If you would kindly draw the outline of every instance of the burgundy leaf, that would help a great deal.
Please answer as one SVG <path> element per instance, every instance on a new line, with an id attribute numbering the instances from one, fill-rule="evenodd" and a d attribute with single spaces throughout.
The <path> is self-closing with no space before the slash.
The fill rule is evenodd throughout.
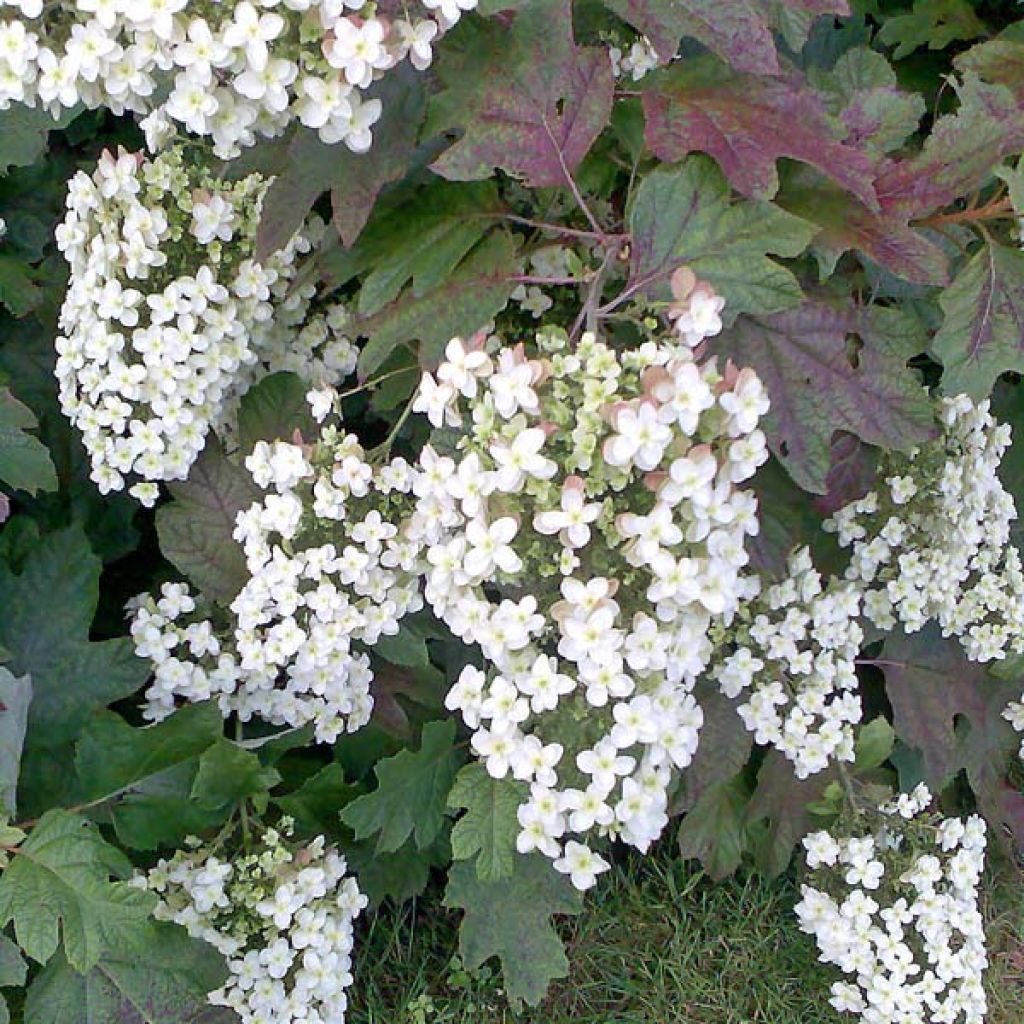
<path id="1" fill-rule="evenodd" d="M 1001 714 L 1009 701 L 1020 698 L 1022 682 L 995 678 L 981 665 L 967 661 L 956 639 L 942 638 L 937 627 L 931 626 L 911 636 L 896 633 L 887 638 L 879 664 L 886 677 L 886 691 L 893 708 L 895 732 L 904 742 L 922 752 L 926 783 L 938 794 L 962 768 L 966 773 L 982 810 L 990 820 L 1012 830 L 1017 845 L 1024 850 L 1024 798 L 1006 785 L 1006 769 L 1020 739 Z"/>
<path id="2" fill-rule="evenodd" d="M 731 73 L 708 61 L 689 63 L 656 76 L 643 96 L 647 144 L 660 160 L 677 161 L 696 149 L 714 156 L 735 188 L 751 198 L 771 199 L 779 189 L 776 160 L 785 157 L 811 164 L 870 206 L 877 205 L 872 182 L 874 171 L 872 160 L 857 149 L 838 140 L 835 123 L 806 82 L 797 73 L 778 79 Z"/>
<path id="3" fill-rule="evenodd" d="M 877 477 L 877 451 L 864 443 L 852 434 L 840 431 L 834 435 L 831 445 L 831 464 L 826 480 L 826 492 L 814 500 L 814 508 L 824 516 L 830 516 L 849 503 L 862 497 L 874 487 Z"/>
<path id="4" fill-rule="evenodd" d="M 576 46 L 573 38 L 570 0 L 553 3 L 535 3 L 517 14 L 511 32 L 487 22 L 464 42 L 464 52 L 455 51 L 440 65 L 440 74 L 448 88 L 434 103 L 431 125 L 435 128 L 463 130 L 462 137 L 432 165 L 432 169 L 448 179 L 467 180 L 489 177 L 496 167 L 521 176 L 533 187 L 568 186 L 570 173 L 578 166 L 610 119 L 615 81 L 606 49 Z"/>
<path id="5" fill-rule="evenodd" d="M 826 494 L 832 436 L 838 430 L 845 430 L 876 446 L 905 451 L 927 438 L 933 429 L 933 412 L 927 392 L 905 362 L 917 346 L 910 331 L 905 339 L 896 337 L 905 318 L 891 310 L 876 308 L 839 309 L 810 300 L 798 308 L 762 317 L 741 317 L 715 347 L 729 354 L 739 365 L 752 366 L 760 374 L 772 404 L 765 425 L 770 447 L 803 490 Z M 854 335 L 861 341 L 859 350 L 850 344 Z"/>
<path id="6" fill-rule="evenodd" d="M 993 167 L 1008 155 L 1020 152 L 1024 145 L 1024 107 L 1007 87 L 983 83 L 971 73 L 959 88 L 960 106 L 957 112 L 938 118 L 921 152 L 910 158 L 890 163 L 876 179 L 876 190 L 883 212 L 904 221 L 921 217 L 956 200 L 984 182 Z"/>

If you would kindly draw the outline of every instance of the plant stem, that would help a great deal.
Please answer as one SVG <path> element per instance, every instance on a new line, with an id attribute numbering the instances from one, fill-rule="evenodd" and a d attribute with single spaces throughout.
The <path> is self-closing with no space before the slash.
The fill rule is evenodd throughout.
<path id="1" fill-rule="evenodd" d="M 398 375 L 419 370 L 418 366 L 410 365 L 394 370 L 371 379 L 355 387 L 339 393 L 337 397 L 340 399 L 346 398 L 376 386 L 385 381 Z"/>
<path id="2" fill-rule="evenodd" d="M 1012 218 L 1017 216 L 1008 197 L 1004 196 L 997 198 L 982 206 L 973 206 L 963 210 L 933 214 L 916 222 L 920 226 L 933 226 L 959 223 L 976 224 L 983 221 Z"/>
<path id="3" fill-rule="evenodd" d="M 838 774 L 846 799 L 848 805 L 855 818 L 860 817 L 862 813 L 857 802 L 852 779 L 844 764 L 837 762 Z"/>
<path id="4" fill-rule="evenodd" d="M 611 238 L 625 238 L 625 235 L 604 235 L 591 230 L 576 229 L 552 223 L 532 219 L 512 214 L 499 214 L 498 217 L 505 220 L 542 231 L 567 237 L 591 240 L 601 240 L 606 237 Z"/>

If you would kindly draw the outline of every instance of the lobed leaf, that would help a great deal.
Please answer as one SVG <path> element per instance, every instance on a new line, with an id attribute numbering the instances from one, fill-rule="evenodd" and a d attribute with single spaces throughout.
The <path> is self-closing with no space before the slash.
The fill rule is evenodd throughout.
<path id="1" fill-rule="evenodd" d="M 32 494 L 40 490 L 56 490 L 58 484 L 56 472 L 48 450 L 39 439 L 26 431 L 37 426 L 37 420 L 32 411 L 20 402 L 5 388 L 0 388 L 0 482 L 15 490 L 24 490 Z"/>
<path id="2" fill-rule="evenodd" d="M 550 861 L 539 854 L 515 858 L 513 875 L 497 881 L 485 882 L 479 877 L 472 863 L 461 860 L 452 865 L 444 899 L 445 906 L 465 911 L 459 934 L 460 955 L 467 968 L 474 970 L 494 955 L 500 959 L 506 991 L 513 1000 L 523 1000 L 532 1005 L 539 1003 L 553 979 L 567 976 L 569 967 L 562 942 L 550 920 L 555 914 L 578 914 L 582 908 L 581 898 L 567 877 L 555 872 Z"/>
<path id="3" fill-rule="evenodd" d="M 430 123 L 433 130 L 462 130 L 462 137 L 432 164 L 433 171 L 454 181 L 489 177 L 496 167 L 519 176 L 534 187 L 564 187 L 611 117 L 614 83 L 611 65 L 604 47 L 577 47 L 573 37 L 570 0 L 534 0 L 517 13 L 510 32 L 495 22 L 484 23 L 473 33 L 459 36 L 464 48 L 460 51 L 453 36 L 438 69 L 446 88 L 433 102 Z"/>
<path id="4" fill-rule="evenodd" d="M 17 679 L 6 667 L 0 666 L 0 800 L 7 815 L 13 817 L 16 812 L 16 795 L 21 766 L 21 759 L 28 722 L 29 709 L 32 698 L 32 683 L 29 674 Z"/>
<path id="5" fill-rule="evenodd" d="M 493 779 L 482 764 L 475 762 L 464 766 L 457 775 L 447 800 L 447 807 L 466 810 L 456 823 L 451 834 L 452 854 L 455 860 L 475 860 L 477 873 L 482 881 L 495 881 L 512 875 L 516 853 L 516 838 L 520 829 L 517 814 L 518 808 L 527 795 L 527 786 L 512 779 Z"/>
<path id="6" fill-rule="evenodd" d="M 770 447 L 800 487 L 813 493 L 826 493 L 831 458 L 830 447 L 835 431 L 844 430 L 867 442 L 891 450 L 906 451 L 927 438 L 934 428 L 931 400 L 916 374 L 906 367 L 907 359 L 923 347 L 923 338 L 914 334 L 912 322 L 897 311 L 878 308 L 838 309 L 817 301 L 808 301 L 796 309 L 764 317 L 740 317 L 718 346 L 742 366 L 752 366 L 760 375 L 772 404 L 764 423 Z M 912 332 L 899 340 L 892 337 L 893 330 Z M 851 337 L 859 337 L 860 347 L 851 348 Z"/>

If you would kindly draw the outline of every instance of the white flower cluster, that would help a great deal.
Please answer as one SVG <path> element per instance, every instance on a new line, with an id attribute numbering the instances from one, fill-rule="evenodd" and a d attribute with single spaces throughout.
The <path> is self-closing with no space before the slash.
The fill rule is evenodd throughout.
<path id="1" fill-rule="evenodd" d="M 673 770 L 687 767 L 696 749 L 703 714 L 690 691 L 712 656 L 712 624 L 727 622 L 758 585 L 745 574 L 747 537 L 757 532 L 756 498 L 739 487 L 767 457 L 765 437 L 756 425 L 769 404 L 754 372 L 696 363 L 686 345 L 651 342 L 621 353 L 588 334 L 570 351 L 563 331 L 539 331 L 534 354 L 508 346 L 493 360 L 478 337 L 468 344 L 453 339 L 436 375 L 425 374 L 415 406 L 436 425 L 466 426 L 449 455 L 427 447 L 422 454 L 416 529 L 428 543 L 425 597 L 456 636 L 481 647 L 488 670 L 466 667 L 445 702 L 473 729 L 472 747 L 495 779 L 510 775 L 531 785 L 531 795 L 519 810 L 519 851 L 540 850 L 585 889 L 605 865 L 587 846 L 568 837 L 598 832 L 646 849 L 666 826 L 667 792 Z"/>
<path id="2" fill-rule="evenodd" d="M 220 182 L 200 166 L 188 164 L 183 151 L 175 149 L 148 161 L 140 155 L 104 153 L 92 176 L 80 171 L 70 182 L 65 221 L 57 228 L 57 242 L 70 266 L 70 280 L 60 317 L 56 371 L 62 409 L 79 431 L 92 462 L 92 477 L 102 493 L 124 488 L 128 476 L 142 479 L 129 490 L 145 504 L 152 504 L 158 494 L 156 481 L 185 478 L 210 429 L 221 423 L 225 404 L 248 386 L 273 309 L 271 288 L 285 284 L 297 254 L 310 246 L 301 234 L 262 266 L 250 258 L 265 181 L 255 174 L 235 183 Z"/>
<path id="3" fill-rule="evenodd" d="M 294 119 L 317 132 L 326 144 L 343 142 L 355 152 L 365 152 L 372 144 L 371 128 L 381 115 L 381 101 L 363 96 L 373 81 L 407 58 L 420 71 L 431 64 L 433 42 L 477 4 L 475 0 L 421 0 L 393 17 L 360 0 L 46 0 L 0 0 L 0 110 L 14 103 L 43 106 L 54 113 L 80 105 L 151 114 L 145 126 L 150 145 L 161 145 L 179 125 L 195 134 L 212 138 L 216 154 L 228 159 L 261 136 L 278 136 Z"/>
<path id="4" fill-rule="evenodd" d="M 62 310 L 56 372 L 62 409 L 81 433 L 101 493 L 122 489 L 130 478 L 142 478 L 128 488 L 145 505 L 154 503 L 159 481 L 185 478 L 212 428 L 230 441 L 241 396 L 257 379 L 270 372 L 290 369 L 316 388 L 334 384 L 355 370 L 358 349 L 344 333 L 349 314 L 343 305 L 317 302 L 313 283 L 292 288 L 301 260 L 322 239 L 326 226 L 314 217 L 286 246 L 260 265 L 251 258 L 260 207 L 268 182 L 254 174 L 238 182 L 224 182 L 188 159 L 188 151 L 174 148 L 151 160 L 138 155 L 105 153 L 92 176 L 80 172 L 71 180 L 65 221 L 57 228 L 57 241 L 71 267 L 70 283 Z"/>
<path id="5" fill-rule="evenodd" d="M 966 395 L 942 400 L 939 438 L 905 456 L 895 453 L 886 456 L 885 492 L 872 492 L 840 510 L 826 525 L 852 553 L 846 576 L 864 589 L 864 613 L 878 628 L 891 629 L 899 622 L 908 633 L 917 631 L 934 618 L 945 636 L 959 637 L 969 659 L 982 662 L 1005 658 L 1007 652 L 1024 653 L 1024 573 L 1018 551 L 1009 544 L 1011 522 L 1017 517 L 1013 499 L 1000 482 L 997 471 L 1010 437 L 1010 427 L 998 424 L 990 414 L 988 400 L 975 405 Z"/>
<path id="6" fill-rule="evenodd" d="M 228 861 L 207 850 L 179 851 L 170 861 L 164 860 L 136 882 L 161 896 L 153 916 L 184 926 L 190 934 L 211 944 L 226 958 L 230 976 L 223 986 L 207 995 L 210 1004 L 231 1008 L 245 1024 L 343 1024 L 347 1008 L 346 990 L 352 982 L 353 923 L 367 903 L 354 878 L 347 876 L 346 860 L 321 837 L 298 849 L 291 849 L 277 830 L 268 828 L 255 852 Z"/>
<path id="7" fill-rule="evenodd" d="M 987 1004 L 981 976 L 987 964 L 983 919 L 978 907 L 978 889 L 986 845 L 985 822 L 979 817 L 942 819 L 938 814 L 924 814 L 932 798 L 923 786 L 880 807 L 879 813 L 857 818 L 858 834 L 837 839 L 827 832 L 817 832 L 804 839 L 811 884 L 805 884 L 796 911 L 802 929 L 816 938 L 822 962 L 833 964 L 855 981 L 834 983 L 831 1001 L 837 1010 L 855 1013 L 866 1024 L 983 1024 Z"/>
<path id="8" fill-rule="evenodd" d="M 317 741 L 331 743 L 344 731 L 354 731 L 368 722 L 373 702 L 369 689 L 372 673 L 367 650 L 383 635 L 396 635 L 401 617 L 420 608 L 421 546 L 410 530 L 411 494 L 416 474 L 401 458 L 374 468 L 356 439 L 328 425 L 314 449 L 283 442 L 259 442 L 246 464 L 258 486 L 271 490 L 264 499 L 238 514 L 235 536 L 244 546 L 249 578 L 227 610 L 200 608 L 184 584 L 165 584 L 160 600 L 143 597 L 130 624 L 137 655 L 153 660 L 154 681 L 147 694 L 146 716 L 157 721 L 172 712 L 178 700 L 197 701 L 216 698 L 225 717 L 235 712 L 244 722 L 255 715 L 273 724 L 298 727 L 312 722 Z"/>
<path id="9" fill-rule="evenodd" d="M 737 712 L 758 743 L 773 745 L 792 762 L 798 779 L 825 769 L 832 760 L 854 760 L 854 727 L 862 716 L 855 662 L 864 636 L 858 621 L 861 594 L 855 584 L 832 581 L 827 587 L 813 565 L 807 547 L 790 555 L 787 577 L 744 605 L 728 632 L 728 654 L 711 670 L 723 693 L 732 699 L 750 691 Z"/>

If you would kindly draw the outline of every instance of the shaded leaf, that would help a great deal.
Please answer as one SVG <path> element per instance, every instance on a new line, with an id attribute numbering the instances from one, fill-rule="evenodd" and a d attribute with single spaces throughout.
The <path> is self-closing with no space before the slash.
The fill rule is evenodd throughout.
<path id="1" fill-rule="evenodd" d="M 455 777 L 458 761 L 454 746 L 455 724 L 451 719 L 426 723 L 423 729 L 419 751 L 404 750 L 377 763 L 374 770 L 379 784 L 376 789 L 347 805 L 341 812 L 341 821 L 353 829 L 358 840 L 378 833 L 377 852 L 384 853 L 397 851 L 410 836 L 414 836 L 417 847 L 422 850 L 431 845 L 441 830 L 447 797 Z"/>
<path id="2" fill-rule="evenodd" d="M 938 300 L 946 317 L 932 343 L 931 350 L 944 366 L 943 386 L 947 394 L 954 395 L 964 392 L 977 400 L 988 396 L 999 374 L 1008 370 L 1024 370 L 1024 253 L 1020 249 L 989 242 L 977 251 Z"/>
<path id="3" fill-rule="evenodd" d="M 0 987 L 11 987 L 24 985 L 28 971 L 28 965 L 16 944 L 5 935 L 0 934 Z"/>
<path id="4" fill-rule="evenodd" d="M 39 490 L 56 490 L 58 482 L 55 469 L 48 450 L 38 438 L 26 432 L 37 425 L 37 420 L 31 410 L 20 402 L 5 388 L 0 388 L 0 482 L 13 489 L 27 491 L 33 495 Z"/>
<path id="5" fill-rule="evenodd" d="M 222 984 L 227 974 L 222 958 L 208 944 L 189 938 L 182 928 L 166 924 L 152 925 L 152 937 L 143 950 L 130 955 L 108 954 L 86 973 L 79 973 L 58 954 L 33 982 L 26 997 L 26 1019 L 36 1024 L 206 1024 L 227 1024 L 238 1019 L 230 1010 L 208 1006 L 205 995 Z"/>
<path id="6" fill-rule="evenodd" d="M 795 72 L 785 77 L 763 78 L 733 73 L 710 60 L 686 62 L 646 80 L 643 98 L 647 144 L 658 158 L 671 163 L 698 149 L 714 157 L 735 189 L 754 199 L 771 199 L 780 185 L 775 163 L 781 156 L 808 163 L 871 206 L 875 205 L 872 161 L 861 151 L 840 141 L 837 122 L 829 116 L 817 96 Z"/>
<path id="7" fill-rule="evenodd" d="M 380 98 L 382 105 L 381 119 L 373 126 L 373 144 L 368 153 L 357 154 L 340 144 L 329 145 L 321 142 L 315 129 L 298 128 L 288 146 L 283 167 L 277 175 L 263 202 L 254 257 L 261 260 L 286 245 L 299 228 L 321 194 L 331 190 L 334 223 L 345 245 L 352 245 L 364 227 L 380 191 L 385 185 L 402 177 L 411 165 L 415 156 L 417 131 L 424 114 L 425 96 L 420 78 L 407 64 L 393 70 L 368 91 L 367 96 Z"/>
<path id="8" fill-rule="evenodd" d="M 460 955 L 468 969 L 473 970 L 493 956 L 500 957 L 506 992 L 512 999 L 534 1004 L 539 1002 L 553 979 L 567 976 L 569 966 L 561 940 L 551 922 L 552 914 L 577 914 L 582 908 L 581 898 L 567 877 L 556 873 L 550 861 L 537 854 L 515 858 L 512 877 L 487 883 L 479 878 L 472 863 L 462 860 L 452 865 L 444 899 L 445 906 L 465 910 L 459 936 Z"/>
<path id="9" fill-rule="evenodd" d="M 834 769 L 830 768 L 805 780 L 798 780 L 794 775 L 792 766 L 779 751 L 769 750 L 758 772 L 756 785 L 746 812 L 746 822 L 750 830 L 756 861 L 770 877 L 776 877 L 785 871 L 790 862 L 796 845 L 814 826 L 808 807 L 819 800 L 834 776 Z"/>
<path id="10" fill-rule="evenodd" d="M 29 107 L 17 103 L 0 112 L 0 174 L 5 174 L 12 166 L 25 166 L 33 163 L 41 157 L 45 151 L 50 131 L 66 127 L 82 111 L 80 106 L 61 110 L 57 118 L 41 106 Z"/>
<path id="11" fill-rule="evenodd" d="M 316 427 L 306 395 L 310 388 L 293 372 L 277 372 L 264 378 L 246 393 L 241 401 L 238 413 L 239 452 L 246 454 L 251 452 L 257 441 L 271 442 L 277 440 L 292 441 L 295 430 L 308 439 L 316 436 Z"/>
<path id="12" fill-rule="evenodd" d="M 5 924 L 13 920 L 17 941 L 26 954 L 39 963 L 46 963 L 57 950 L 59 935 L 69 962 L 77 969 L 85 971 L 97 963 L 105 949 L 125 944 L 131 936 L 143 935 L 155 896 L 123 882 L 109 880 L 111 875 L 125 876 L 132 868 L 125 856 L 104 841 L 97 828 L 77 815 L 59 810 L 46 812 L 0 877 L 0 923 Z"/>
<path id="13" fill-rule="evenodd" d="M 31 676 L 27 675 L 17 678 L 6 667 L 0 667 L 0 801 L 8 816 L 13 817 L 16 812 L 16 795 L 21 765 L 21 758 L 28 721 L 29 708 L 32 698 Z"/>
<path id="14" fill-rule="evenodd" d="M 750 788 L 742 777 L 737 776 L 728 780 L 716 782 L 705 789 L 681 822 L 677 838 L 682 857 L 697 859 L 711 878 L 719 881 L 730 875 L 739 867 L 746 845 L 745 813 L 750 796 Z"/>
<path id="15" fill-rule="evenodd" d="M 877 307 L 838 309 L 810 300 L 797 309 L 765 317 L 741 317 L 717 347 L 730 354 L 739 365 L 753 367 L 760 375 L 772 404 L 764 423 L 771 449 L 802 488 L 813 493 L 826 492 L 832 436 L 841 429 L 869 443 L 893 450 L 905 451 L 929 437 L 934 428 L 932 406 L 927 392 L 905 362 L 921 344 L 912 334 L 900 340 L 891 333 L 914 328 L 899 311 Z M 859 349 L 850 348 L 850 339 L 854 334 L 861 340 Z"/>
<path id="16" fill-rule="evenodd" d="M 441 286 L 422 296 L 417 296 L 408 287 L 400 297 L 372 316 L 357 321 L 352 329 L 368 339 L 360 355 L 359 372 L 365 378 L 371 374 L 404 342 L 416 340 L 421 341 L 420 358 L 424 366 L 433 366 L 440 360 L 445 345 L 453 336 L 470 334 L 490 321 L 506 304 L 516 284 L 509 279 L 517 272 L 513 237 L 504 233 L 493 233 L 477 246 Z"/>
<path id="17" fill-rule="evenodd" d="M 516 855 L 516 838 L 520 830 L 517 814 L 518 808 L 528 795 L 527 786 L 512 779 L 493 779 L 482 764 L 474 762 L 464 766 L 457 775 L 447 800 L 447 807 L 466 810 L 454 826 L 451 837 L 452 853 L 455 860 L 469 860 L 474 858 L 478 875 L 483 881 L 493 881 L 511 876 Z"/>
<path id="18" fill-rule="evenodd" d="M 298 829 L 313 836 L 323 834 L 330 836 L 339 832 L 339 811 L 355 797 L 358 791 L 354 785 L 346 781 L 344 768 L 334 761 L 304 781 L 300 787 L 287 795 L 274 798 L 274 803 L 295 820 Z"/>
<path id="19" fill-rule="evenodd" d="M 174 500 L 160 507 L 155 517 L 161 553 L 205 594 L 223 603 L 229 603 L 249 578 L 242 546 L 232 538 L 237 514 L 259 499 L 260 494 L 248 472 L 225 456 L 219 442 L 210 437 L 202 454 L 194 464 L 186 481 L 170 483 L 168 488 Z"/>
<path id="20" fill-rule="evenodd" d="M 450 850 L 441 843 L 436 843 L 424 851 L 419 849 L 411 841 L 393 853 L 378 853 L 374 843 L 367 842 L 346 847 L 347 857 L 358 880 L 360 888 L 367 896 L 373 906 L 380 906 L 386 899 L 398 906 L 420 895 L 428 885 L 431 868 L 446 867 L 451 861 Z"/>
<path id="21" fill-rule="evenodd" d="M 887 17 L 878 34 L 878 40 L 888 46 L 895 46 L 893 57 L 899 61 L 922 46 L 934 50 L 941 50 L 956 41 L 973 39 L 985 33 L 986 27 L 976 14 L 968 0 L 914 0 L 913 9 L 908 13 Z"/>
<path id="22" fill-rule="evenodd" d="M 447 88 L 434 101 L 430 117 L 433 130 L 462 129 L 462 137 L 431 166 L 436 172 L 451 180 L 467 180 L 490 177 L 496 167 L 520 176 L 533 187 L 568 186 L 568 175 L 576 169 L 611 116 L 614 81 L 607 50 L 600 47 L 578 47 L 573 40 L 571 6 L 568 0 L 535 0 L 516 15 L 511 31 L 493 21 L 451 39 L 437 70 Z"/>
<path id="23" fill-rule="evenodd" d="M 58 798 L 70 779 L 71 745 L 93 711 L 133 693 L 144 683 L 149 667 L 135 655 L 131 641 L 127 638 L 92 643 L 88 638 L 99 596 L 100 560 L 92 553 L 80 526 L 47 536 L 27 552 L 18 574 L 0 563 L 0 644 L 10 652 L 9 669 L 17 675 L 30 674 L 33 686 L 20 795 L 23 813 L 36 814 Z"/>
<path id="24" fill-rule="evenodd" d="M 814 500 L 814 510 L 822 516 L 831 516 L 841 508 L 862 497 L 874 488 L 877 478 L 878 450 L 865 444 L 852 434 L 840 431 L 833 436 L 830 448 L 830 466 L 826 480 L 826 492 Z"/>
<path id="25" fill-rule="evenodd" d="M 741 312 L 774 312 L 796 304 L 802 295 L 794 274 L 769 258 L 767 254 L 792 257 L 801 253 L 814 234 L 814 226 L 766 202 L 733 202 L 725 177 L 710 158 L 693 155 L 678 165 L 660 167 L 648 174 L 636 189 L 627 211 L 632 239 L 630 278 L 632 287 L 659 298 L 669 298 L 668 278 L 677 267 L 686 263 L 701 278 L 710 282 L 727 301 L 725 315 L 732 317 Z"/>
<path id="26" fill-rule="evenodd" d="M 191 796 L 204 808 L 217 808 L 249 798 L 261 798 L 280 780 L 280 775 L 275 769 L 263 765 L 256 755 L 227 739 L 221 738 L 201 754 L 197 773 L 192 787 Z"/>

